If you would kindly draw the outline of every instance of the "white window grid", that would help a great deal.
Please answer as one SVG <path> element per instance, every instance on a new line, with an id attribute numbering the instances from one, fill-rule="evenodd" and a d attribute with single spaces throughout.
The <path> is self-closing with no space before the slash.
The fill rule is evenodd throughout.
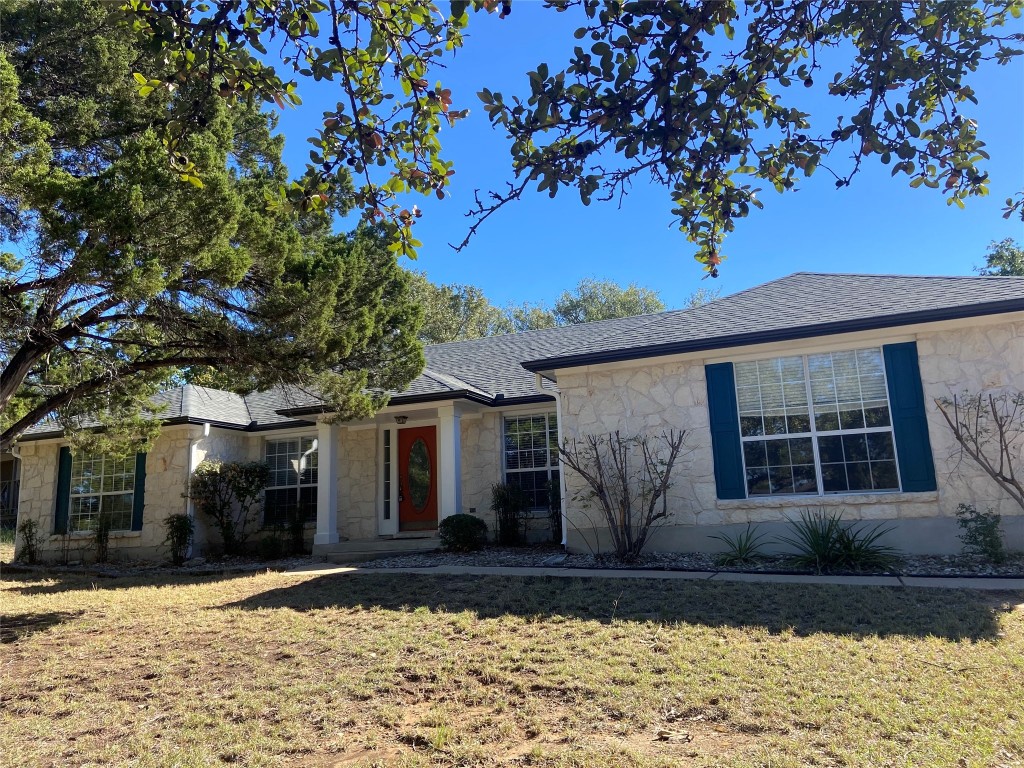
<path id="1" fill-rule="evenodd" d="M 131 529 L 134 500 L 134 490 L 136 457 L 132 456 L 123 458 L 97 453 L 73 455 L 68 515 L 68 531 L 73 533 L 91 531 L 102 513 L 111 516 L 111 531 L 126 531 Z"/>
<path id="2" fill-rule="evenodd" d="M 548 483 L 553 480 L 553 475 L 560 471 L 558 457 L 557 417 L 555 412 L 546 412 L 516 415 L 506 415 L 503 419 L 502 449 L 503 472 L 507 483 L 511 475 L 545 472 Z M 528 421 L 531 429 L 527 430 L 535 437 L 539 434 L 543 434 L 543 445 L 534 445 L 536 439 L 532 440 L 530 448 L 516 447 L 515 452 L 524 455 L 529 453 L 532 466 L 523 467 L 521 461 L 519 467 L 508 467 L 509 446 L 506 439 L 510 432 L 510 425 L 518 426 Z M 543 449 L 545 459 L 543 464 L 535 462 L 536 454 Z M 536 428 L 538 419 L 543 419 L 543 432 Z M 516 434 L 523 434 L 517 428 Z"/>
<path id="3" fill-rule="evenodd" d="M 835 368 L 831 363 L 836 352 L 763 359 L 751 362 L 757 363 L 800 358 L 803 369 L 803 379 L 810 430 L 803 432 L 789 432 L 744 436 L 742 432 L 742 411 L 739 406 L 740 397 L 738 380 L 735 384 L 737 399 L 737 410 L 740 426 L 741 443 L 810 438 L 812 448 L 817 491 L 813 492 L 778 494 L 771 495 L 803 496 L 812 498 L 824 496 L 898 492 L 902 487 L 896 443 L 892 425 L 892 413 L 888 395 L 887 373 L 881 349 L 876 347 L 843 351 L 857 353 L 867 351 L 877 352 L 882 360 L 880 368 L 883 397 L 864 400 L 859 356 L 856 357 L 859 401 L 848 400 L 838 401 L 839 388 L 836 383 Z M 896 489 L 870 490 L 825 491 L 819 445 L 819 438 L 823 437 L 878 433 L 891 435 L 897 483 Z M 816 425 L 814 400 L 809 358 L 826 355 L 830 356 L 833 386 L 836 396 L 837 413 L 843 403 L 859 402 L 863 411 L 867 404 L 883 400 L 889 412 L 889 424 L 885 426 L 826 430 L 819 430 Z M 747 484 L 746 452 L 741 450 L 745 495 L 750 496 Z M 758 388 L 760 400 L 760 412 L 763 418 L 766 409 L 762 395 L 760 366 L 758 366 Z M 783 379 L 783 411 L 788 416 L 785 398 L 785 386 L 787 382 Z M 777 407 L 767 410 L 781 410 Z M 759 497 L 769 494 L 755 494 Z"/>
<path id="4" fill-rule="evenodd" d="M 270 469 L 270 478 L 266 490 L 275 490 L 311 486 L 316 486 L 318 482 L 318 450 L 314 450 L 306 459 L 306 466 L 300 477 L 296 474 L 291 461 L 300 459 L 302 455 L 312 447 L 314 437 L 302 437 L 277 440 L 267 440 L 265 448 L 265 459 Z"/>

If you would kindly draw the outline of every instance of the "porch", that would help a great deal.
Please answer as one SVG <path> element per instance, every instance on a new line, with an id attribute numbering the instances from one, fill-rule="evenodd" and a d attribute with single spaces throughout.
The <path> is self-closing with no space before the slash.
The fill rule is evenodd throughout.
<path id="1" fill-rule="evenodd" d="M 445 401 L 434 404 L 391 406 L 370 420 L 332 424 L 321 419 L 317 425 L 318 467 L 316 530 L 312 554 L 336 562 L 354 562 L 396 553 L 429 551 L 440 547 L 436 531 L 441 520 L 463 510 L 463 419 L 482 421 L 481 409 L 474 403 Z M 497 456 L 497 445 L 486 452 L 490 464 Z"/>
<path id="2" fill-rule="evenodd" d="M 425 535 L 413 537 L 401 537 L 366 539 L 342 541 L 332 544 L 314 545 L 314 555 L 334 563 L 349 563 L 360 562 L 402 554 L 415 554 L 434 551 L 440 549 L 440 542 L 436 535 Z"/>

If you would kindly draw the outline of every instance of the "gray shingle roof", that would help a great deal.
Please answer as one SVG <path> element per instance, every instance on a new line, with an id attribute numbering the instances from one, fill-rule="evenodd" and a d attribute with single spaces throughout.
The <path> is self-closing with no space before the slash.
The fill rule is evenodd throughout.
<path id="1" fill-rule="evenodd" d="M 537 389 L 535 372 L 571 366 L 830 334 L 1010 311 L 1024 311 L 1024 277 L 931 277 L 876 275 L 796 273 L 696 308 L 428 346 L 425 350 L 427 367 L 404 391 L 392 393 L 393 402 L 465 397 L 489 403 L 551 397 L 548 391 Z M 213 389 L 188 385 L 163 392 L 155 401 L 167 406 L 159 415 L 164 420 L 208 421 L 239 429 L 271 427 L 302 423 L 296 416 L 315 412 L 321 401 L 304 390 L 283 387 L 244 396 Z M 34 426 L 26 435 L 37 438 L 60 432 L 52 422 Z"/>
<path id="2" fill-rule="evenodd" d="M 813 336 L 872 328 L 882 328 L 943 319 L 1024 310 L 1024 277 L 950 277 L 798 273 L 725 297 L 696 308 L 651 315 L 642 325 L 584 343 L 569 340 L 556 353 L 537 355 L 522 361 L 530 370 L 547 370 L 578 365 Z"/>

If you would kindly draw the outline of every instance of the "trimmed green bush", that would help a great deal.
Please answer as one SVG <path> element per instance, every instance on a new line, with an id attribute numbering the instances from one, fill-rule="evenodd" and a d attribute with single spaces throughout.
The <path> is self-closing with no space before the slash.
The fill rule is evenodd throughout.
<path id="1" fill-rule="evenodd" d="M 487 541 L 487 524 L 481 519 L 471 514 L 456 514 L 443 519 L 440 523 L 438 529 L 438 535 L 445 549 L 451 551 L 464 552 L 475 551 L 484 547 Z"/>

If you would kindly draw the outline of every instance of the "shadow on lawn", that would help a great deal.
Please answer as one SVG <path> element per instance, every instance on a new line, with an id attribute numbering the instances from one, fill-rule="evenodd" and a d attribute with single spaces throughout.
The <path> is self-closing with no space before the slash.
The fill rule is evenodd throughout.
<path id="1" fill-rule="evenodd" d="M 996 640 L 999 632 L 997 614 L 1013 609 L 1008 596 L 974 591 L 823 585 L 762 584 L 692 581 L 636 581 L 539 577 L 448 577 L 417 574 L 362 574 L 345 576 L 330 575 L 263 592 L 221 607 L 254 610 L 284 608 L 300 611 L 372 608 L 409 612 L 423 607 L 433 612 L 471 612 L 481 618 L 498 618 L 510 615 L 541 619 L 558 616 L 603 622 L 628 621 L 735 627 L 762 627 L 773 635 L 791 631 L 802 636 L 820 633 L 865 636 L 933 636 L 951 640 Z"/>
<path id="2" fill-rule="evenodd" d="M 71 611 L 40 613 L 8 614 L 0 615 L 0 643 L 6 644 L 15 642 L 35 633 L 44 631 L 61 623 L 75 619 L 82 615 L 84 611 Z"/>
<path id="3" fill-rule="evenodd" d="M 6 570 L 0 578 L 4 590 L 22 595 L 43 595 L 62 594 L 75 591 L 120 590 L 142 587 L 204 583 L 250 577 L 263 571 L 247 572 L 227 571 L 205 572 L 183 572 L 165 571 L 149 573 L 109 575 L 94 573 L 42 569 L 28 572 L 24 571 L 13 572 Z"/>

